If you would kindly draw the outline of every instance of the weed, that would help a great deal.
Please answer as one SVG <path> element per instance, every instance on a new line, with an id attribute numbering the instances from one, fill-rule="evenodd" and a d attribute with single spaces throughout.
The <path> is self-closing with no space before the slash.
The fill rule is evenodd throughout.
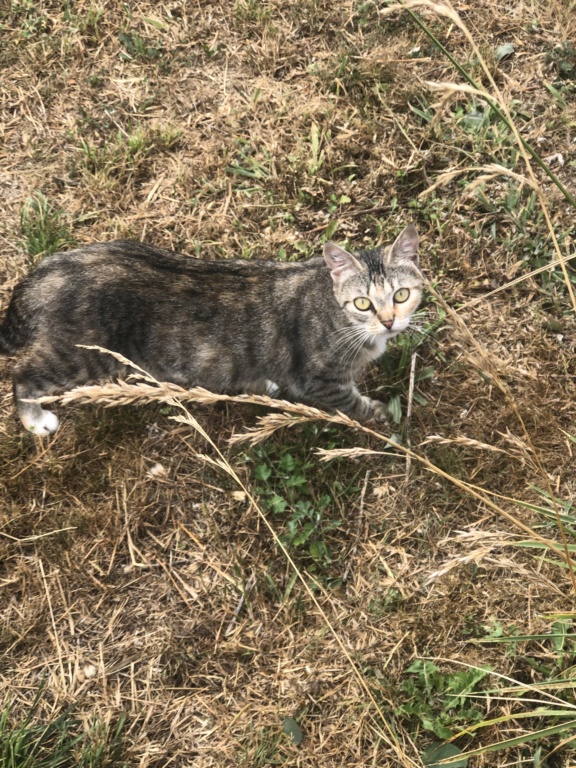
<path id="1" fill-rule="evenodd" d="M 243 768 L 268 768 L 271 766 L 286 764 L 282 754 L 282 734 L 280 729 L 266 728 L 261 728 L 257 730 L 252 727 L 249 733 L 245 738 L 241 740 L 237 758 L 239 766 Z"/>
<path id="2" fill-rule="evenodd" d="M 256 182 L 262 182 L 270 178 L 272 174 L 270 154 L 264 149 L 261 153 L 249 139 L 237 138 L 235 142 L 235 157 L 225 171 L 233 177 L 238 177 L 234 186 L 235 190 L 249 195 L 253 192 L 263 190 L 265 185 Z"/>
<path id="3" fill-rule="evenodd" d="M 547 56 L 549 62 L 554 68 L 560 80 L 576 80 L 576 48 L 571 42 L 564 42 L 553 49 Z"/>
<path id="4" fill-rule="evenodd" d="M 123 740 L 123 733 L 126 716 L 122 713 L 114 726 L 95 717 L 90 724 L 87 733 L 83 734 L 81 748 L 77 750 L 77 768 L 122 768 L 129 765 L 122 759 L 125 751 Z"/>
<path id="5" fill-rule="evenodd" d="M 321 146 L 326 142 L 329 142 L 331 138 L 330 132 L 325 133 L 321 133 L 317 124 L 313 123 L 311 127 L 310 136 L 310 158 L 308 164 L 308 175 L 312 177 L 316 177 L 324 162 L 324 151 Z"/>
<path id="6" fill-rule="evenodd" d="M 292 550 L 304 550 L 316 561 L 325 566 L 331 561 L 331 553 L 323 537 L 329 530 L 340 527 L 341 520 L 327 520 L 325 514 L 330 508 L 333 502 L 332 496 L 325 492 L 315 498 L 311 498 L 310 485 L 310 471 L 314 466 L 314 462 L 304 461 L 288 452 L 281 454 L 278 464 L 271 464 L 263 452 L 258 452 L 260 463 L 255 465 L 254 476 L 257 482 L 256 489 L 263 508 L 278 517 L 282 516 L 285 530 L 281 537 L 282 542 Z M 336 493 L 343 488 L 334 488 Z"/>
<path id="7" fill-rule="evenodd" d="M 484 188 L 479 188 L 476 194 L 476 199 L 479 207 L 500 222 L 508 222 L 512 224 L 516 233 L 523 236 L 528 235 L 541 228 L 543 221 L 542 213 L 537 206 L 536 192 L 524 190 L 515 180 L 507 180 L 500 187 L 503 192 L 498 197 L 492 193 L 489 198 Z"/>
<path id="8" fill-rule="evenodd" d="M 36 191 L 25 203 L 21 212 L 21 230 L 24 237 L 23 245 L 28 255 L 34 259 L 51 254 L 72 243 L 72 238 L 69 227 L 66 222 L 63 214 L 52 206 L 42 192 Z"/>
<path id="9" fill-rule="evenodd" d="M 350 197 L 344 194 L 336 196 L 333 192 L 330 196 L 327 206 L 329 212 L 334 213 L 338 212 L 341 208 L 343 206 L 352 202 Z M 326 230 L 326 235 L 327 239 L 333 236 L 336 230 L 334 229 L 331 231 Z"/>
<path id="10" fill-rule="evenodd" d="M 541 504 L 537 504 L 516 500 L 516 504 L 538 514 L 542 522 L 534 524 L 534 530 L 549 532 L 556 532 L 562 535 L 565 542 L 564 546 L 572 553 L 576 552 L 576 517 L 573 499 L 562 500 L 541 489 L 536 488 L 535 490 L 540 496 L 542 500 Z M 564 569 L 569 568 L 564 561 L 559 560 L 554 552 L 550 550 L 550 546 L 542 542 L 529 539 L 517 543 L 520 547 L 539 552 L 544 551 L 546 555 L 546 561 Z M 574 441 L 573 437 L 569 436 L 570 440 Z"/>
<path id="11" fill-rule="evenodd" d="M 572 667 L 576 650 L 576 637 L 572 617 L 560 617 L 552 623 L 551 631 L 534 634 L 521 634 L 516 625 L 509 625 L 505 627 L 499 622 L 494 620 L 483 628 L 488 633 L 477 641 L 484 644 L 496 643 L 506 645 L 509 655 L 518 656 L 528 663 L 532 668 L 543 674 L 548 681 L 553 679 L 558 670 L 564 670 Z M 537 657 L 540 653 L 534 654 L 529 652 L 529 647 L 525 644 L 530 644 L 534 647 L 547 648 L 546 663 L 542 663 Z M 569 701 L 574 702 L 573 690 L 569 690 Z"/>
<path id="12" fill-rule="evenodd" d="M 429 310 L 423 309 L 414 315 L 414 324 L 407 333 L 400 334 L 389 347 L 386 353 L 380 360 L 378 364 L 380 376 L 386 383 L 375 387 L 372 391 L 382 393 L 388 404 L 388 410 L 394 425 L 400 425 L 403 419 L 405 401 L 410 379 L 409 371 L 413 355 L 422 348 L 429 338 L 444 322 L 445 314 L 441 308 L 436 308 L 437 315 L 433 320 L 429 320 Z M 435 373 L 433 366 L 425 365 L 417 370 L 415 376 L 415 384 L 419 385 L 433 378 Z M 420 405 L 427 405 L 427 398 L 421 392 L 415 391 L 414 396 L 415 401 Z"/>
<path id="13" fill-rule="evenodd" d="M 148 62 L 158 58 L 162 52 L 161 48 L 148 43 L 135 29 L 128 32 L 119 32 L 118 39 L 123 48 L 119 55 L 120 58 L 127 61 L 137 60 L 143 62 Z"/>
<path id="14" fill-rule="evenodd" d="M 38 3 L 34 0 L 21 0 L 18 2 L 10 2 L 10 9 L 15 18 L 20 24 L 20 33 L 22 38 L 26 40 L 36 37 L 45 33 L 49 30 L 50 25 L 48 16 L 42 10 Z"/>
<path id="15" fill-rule="evenodd" d="M 451 738 L 456 730 L 482 721 L 482 712 L 467 699 L 467 694 L 476 690 L 478 685 L 488 674 L 489 668 L 478 670 L 467 669 L 445 674 L 431 661 L 415 660 L 405 672 L 410 676 L 398 685 L 396 699 L 402 699 L 403 703 L 395 708 L 396 715 L 419 721 L 423 728 L 432 732 L 441 739 Z"/>
<path id="16" fill-rule="evenodd" d="M 66 0 L 64 7 L 64 19 L 69 23 L 71 27 L 75 28 L 82 37 L 92 44 L 96 44 L 101 39 L 101 26 L 103 11 L 101 8 L 90 7 L 82 11 L 82 13 L 77 13 L 70 2 Z"/>
<path id="17" fill-rule="evenodd" d="M 390 587 L 386 592 L 384 596 L 371 599 L 369 605 L 369 613 L 375 618 L 381 618 L 393 610 L 397 608 L 404 598 L 400 590 L 394 587 Z"/>
<path id="18" fill-rule="evenodd" d="M 309 561 L 310 570 L 324 572 L 338 557 L 335 549 L 337 542 L 331 540 L 331 534 L 341 527 L 340 506 L 336 500 L 340 497 L 354 496 L 358 491 L 356 483 L 336 475 L 336 469 L 328 472 L 323 477 L 319 475 L 316 461 L 312 460 L 310 449 L 288 445 L 278 446 L 255 446 L 251 455 L 245 454 L 244 459 L 254 466 L 255 490 L 262 508 L 275 518 L 275 524 L 279 524 L 282 543 L 292 552 Z M 315 427 L 308 429 L 308 441 L 315 442 L 322 433 L 324 441 L 335 430 Z"/>
<path id="19" fill-rule="evenodd" d="M 182 135 L 182 131 L 170 124 L 166 124 L 155 128 L 149 134 L 151 143 L 157 148 L 161 150 L 168 151 L 175 149 L 179 144 Z"/>

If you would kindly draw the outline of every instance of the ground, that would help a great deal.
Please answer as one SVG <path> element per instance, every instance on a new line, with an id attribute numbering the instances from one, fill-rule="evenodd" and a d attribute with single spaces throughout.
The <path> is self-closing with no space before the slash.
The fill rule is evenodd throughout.
<path id="1" fill-rule="evenodd" d="M 575 324 L 574 268 L 556 262 L 572 252 L 576 187 L 576 18 L 568 0 L 458 4 L 452 9 L 423 1 L 390 13 L 385 2 L 298 0 L 187 2 L 12 0 L 0 8 L 0 161 L 1 219 L 0 304 L 4 309 L 18 280 L 47 252 L 95 241 L 128 236 L 204 258 L 303 259 L 320 252 L 326 238 L 353 249 L 390 242 L 410 220 L 419 227 L 428 295 L 413 331 L 400 338 L 362 384 L 364 391 L 388 400 L 391 425 L 362 427 L 294 413 L 256 445 L 231 440 L 258 427 L 271 411 L 257 404 L 152 402 L 105 408 L 97 403 L 56 405 L 63 427 L 48 441 L 23 432 L 11 405 L 10 359 L 0 361 L 0 702 L 0 753 L 6 766 L 357 766 L 429 766 L 449 752 L 424 753 L 430 744 L 451 738 L 473 766 L 574 766 L 573 637 L 575 519 Z M 519 136 L 538 157 L 521 154 Z M 324 463 L 321 450 L 341 452 Z M 518 739 L 491 752 L 487 746 Z"/>

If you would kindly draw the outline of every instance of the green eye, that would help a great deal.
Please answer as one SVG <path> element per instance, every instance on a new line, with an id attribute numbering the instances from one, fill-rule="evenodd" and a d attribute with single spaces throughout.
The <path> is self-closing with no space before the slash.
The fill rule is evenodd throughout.
<path id="1" fill-rule="evenodd" d="M 403 303 L 409 298 L 410 294 L 410 290 L 407 288 L 399 288 L 394 294 L 393 298 L 395 303 Z"/>
<path id="2" fill-rule="evenodd" d="M 369 311 L 372 307 L 372 303 L 368 298 L 364 297 L 359 297 L 353 300 L 354 306 L 359 310 L 364 311 Z"/>

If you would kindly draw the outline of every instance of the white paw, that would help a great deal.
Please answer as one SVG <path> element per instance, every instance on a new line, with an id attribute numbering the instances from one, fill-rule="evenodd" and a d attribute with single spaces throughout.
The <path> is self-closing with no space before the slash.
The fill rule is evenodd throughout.
<path id="1" fill-rule="evenodd" d="M 277 396 L 280 391 L 280 387 L 274 382 L 270 380 L 266 379 L 265 382 L 266 393 L 269 397 L 273 398 Z"/>
<path id="2" fill-rule="evenodd" d="M 29 431 L 41 437 L 43 437 L 55 432 L 59 425 L 59 418 L 52 412 L 47 410 L 41 409 L 38 414 L 26 414 L 22 416 L 22 421 L 25 428 Z"/>

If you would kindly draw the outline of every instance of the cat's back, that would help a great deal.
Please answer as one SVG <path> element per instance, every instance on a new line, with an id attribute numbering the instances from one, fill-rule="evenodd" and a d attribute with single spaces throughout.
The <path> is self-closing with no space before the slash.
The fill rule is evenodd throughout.
<path id="1" fill-rule="evenodd" d="M 292 278 L 297 282 L 316 272 L 321 265 L 321 259 L 311 259 L 305 262 L 282 262 L 266 260 L 248 260 L 230 259 L 216 260 L 202 259 L 128 240 L 118 240 L 110 242 L 97 243 L 67 252 L 57 253 L 44 259 L 25 282 L 45 282 L 55 287 L 77 281 L 93 289 L 100 284 L 121 283 L 127 286 L 131 284 L 141 284 L 152 289 L 170 284 L 173 290 L 196 284 L 222 289 L 238 287 L 240 282 L 255 283 L 273 281 L 280 277 L 285 280 Z"/>

